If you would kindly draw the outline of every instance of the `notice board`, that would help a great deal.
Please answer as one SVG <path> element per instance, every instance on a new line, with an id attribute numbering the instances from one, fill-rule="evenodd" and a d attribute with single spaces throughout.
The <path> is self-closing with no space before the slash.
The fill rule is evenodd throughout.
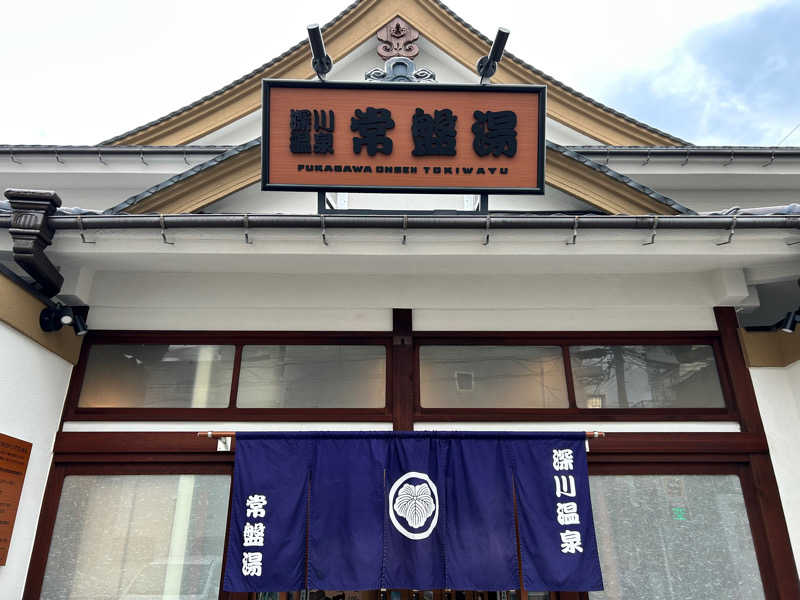
<path id="1" fill-rule="evenodd" d="M 30 455 L 32 444 L 22 440 L 2 434 L 0 434 L 0 566 L 5 565 L 7 558 L 24 479 Z"/>

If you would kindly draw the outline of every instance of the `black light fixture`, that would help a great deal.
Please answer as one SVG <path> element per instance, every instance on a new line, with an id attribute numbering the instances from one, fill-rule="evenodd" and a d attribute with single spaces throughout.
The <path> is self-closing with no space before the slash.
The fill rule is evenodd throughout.
<path id="1" fill-rule="evenodd" d="M 308 37 L 312 53 L 312 66 L 318 77 L 321 81 L 325 81 L 325 75 L 331 71 L 332 67 L 332 60 L 326 52 L 320 28 L 318 24 L 312 24 L 307 26 Z"/>
<path id="2" fill-rule="evenodd" d="M 87 319 L 88 319 L 89 306 L 83 303 L 78 297 L 64 294 L 55 298 L 56 303 L 43 309 L 40 314 L 40 326 L 43 331 L 48 332 L 58 331 L 64 326 L 70 326 L 74 329 L 76 336 L 84 336 L 88 331 Z"/>
<path id="3" fill-rule="evenodd" d="M 510 34 L 509 30 L 501 27 L 498 30 L 495 38 L 488 55 L 480 58 L 477 64 L 477 71 L 481 78 L 480 83 L 485 84 L 496 72 L 498 63 L 502 58 L 507 40 Z"/>
<path id="4" fill-rule="evenodd" d="M 792 333 L 795 331 L 799 317 L 798 313 L 800 310 L 800 306 L 794 310 L 787 313 L 785 317 L 780 323 L 780 330 L 786 333 Z"/>
<path id="5" fill-rule="evenodd" d="M 794 309 L 786 313 L 785 316 L 775 323 L 771 325 L 757 325 L 744 327 L 746 331 L 780 331 L 791 334 L 794 333 L 797 327 L 797 323 L 800 322 L 800 305 Z M 800 287 L 800 278 L 795 282 Z M 796 294 L 792 294 L 792 298 L 796 298 Z"/>

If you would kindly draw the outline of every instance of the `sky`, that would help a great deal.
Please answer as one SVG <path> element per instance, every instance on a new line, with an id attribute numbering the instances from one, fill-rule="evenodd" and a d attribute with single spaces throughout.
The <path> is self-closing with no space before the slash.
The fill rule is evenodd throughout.
<path id="1" fill-rule="evenodd" d="M 800 0 L 672 0 L 663 3 L 638 0 L 602 0 L 549 3 L 515 0 L 444 0 L 451 9 L 491 38 L 499 25 L 512 30 L 507 49 L 534 66 L 583 93 L 641 121 L 698 145 L 800 145 L 800 121 Z M 204 96 L 270 60 L 304 38 L 307 23 L 330 21 L 351 0 L 296 0 L 292 3 L 271 1 L 129 0 L 43 0 L 3 4 L 4 29 L 0 39 L 0 144 L 94 144 L 162 116 Z"/>

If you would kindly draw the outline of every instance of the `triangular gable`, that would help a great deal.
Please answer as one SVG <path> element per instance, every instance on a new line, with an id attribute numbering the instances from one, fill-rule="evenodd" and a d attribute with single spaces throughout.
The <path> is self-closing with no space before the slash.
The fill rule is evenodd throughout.
<path id="1" fill-rule="evenodd" d="M 168 214 L 190 213 L 257 182 L 261 179 L 260 137 L 247 143 L 232 148 L 208 161 L 201 163 L 158 184 L 140 193 L 105 211 L 104 214 L 157 212 Z"/>
<path id="2" fill-rule="evenodd" d="M 226 196 L 258 182 L 261 176 L 260 139 L 256 139 L 231 149 L 210 160 L 158 184 L 106 211 L 112 214 L 123 212 L 136 214 L 147 213 L 173 214 L 195 212 Z M 584 156 L 551 142 L 547 142 L 545 173 L 545 183 L 611 214 L 693 214 L 692 210 L 619 173 Z"/>
<path id="3" fill-rule="evenodd" d="M 261 78 L 278 78 L 308 79 L 313 76 L 308 43 L 303 40 L 278 57 L 219 90 L 189 105 L 141 127 L 107 140 L 104 144 L 179 145 L 194 141 L 259 109 L 261 104 Z M 357 0 L 323 28 L 327 52 L 337 61 L 371 38 L 375 32 L 396 16 L 402 17 L 425 37 L 467 68 L 473 69 L 479 57 L 487 54 L 492 41 L 437 0 Z M 576 91 L 507 52 L 492 80 L 497 83 L 539 84 L 548 85 L 547 116 L 602 143 L 610 145 L 663 146 L 684 146 L 686 142 L 616 111 Z"/>

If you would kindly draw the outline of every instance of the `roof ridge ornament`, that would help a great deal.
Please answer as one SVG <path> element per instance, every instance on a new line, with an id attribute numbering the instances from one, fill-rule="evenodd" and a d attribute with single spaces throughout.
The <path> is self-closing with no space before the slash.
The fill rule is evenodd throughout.
<path id="1" fill-rule="evenodd" d="M 435 73 L 430 69 L 426 67 L 416 68 L 414 62 L 406 57 L 398 56 L 387 60 L 384 65 L 384 68 L 376 67 L 365 73 L 365 80 L 370 81 L 411 82 L 427 82 L 436 83 Z"/>
<path id="2" fill-rule="evenodd" d="M 419 46 L 415 43 L 419 38 L 419 31 L 412 26 L 398 15 L 391 20 L 377 32 L 377 38 L 380 42 L 377 49 L 378 55 L 385 61 L 394 57 L 403 57 L 411 59 L 415 58 L 419 53 Z"/>

